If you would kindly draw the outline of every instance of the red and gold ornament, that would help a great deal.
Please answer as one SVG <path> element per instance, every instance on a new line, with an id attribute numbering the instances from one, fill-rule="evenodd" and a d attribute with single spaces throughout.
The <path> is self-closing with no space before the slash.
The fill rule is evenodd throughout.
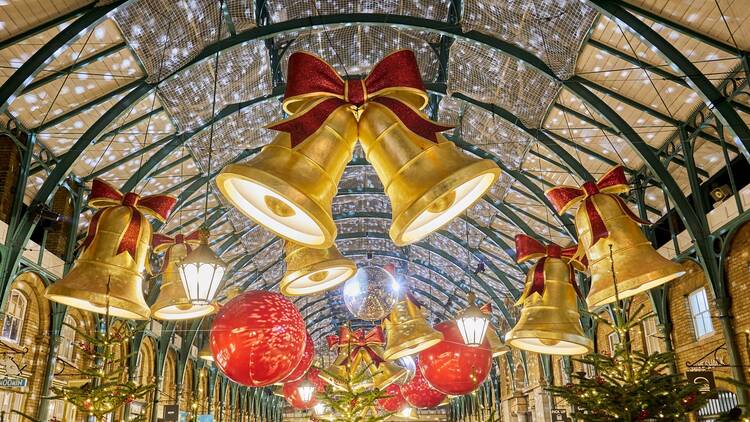
<path id="1" fill-rule="evenodd" d="M 296 381 L 300 379 L 305 375 L 312 365 L 315 354 L 314 342 L 308 332 L 306 334 L 306 338 L 303 355 L 299 363 L 295 368 L 282 382 L 286 383 L 287 382 Z"/>
<path id="2" fill-rule="evenodd" d="M 421 409 L 431 409 L 439 406 L 447 395 L 439 391 L 432 387 L 425 378 L 420 370 L 417 370 L 410 381 L 400 386 L 401 392 L 406 401 L 413 407 Z"/>
<path id="3" fill-rule="evenodd" d="M 391 384 L 385 388 L 383 392 L 390 397 L 378 399 L 377 403 L 380 408 L 385 411 L 391 413 L 397 412 L 404 408 L 407 403 L 401 391 L 401 387 L 397 384 Z"/>
<path id="4" fill-rule="evenodd" d="M 224 305 L 214 319 L 210 335 L 210 345 L 215 364 L 230 379 L 240 384 L 252 387 L 260 387 L 269 386 L 286 378 L 299 364 L 304 354 L 306 339 L 306 330 L 304 320 L 292 302 L 280 294 L 266 291 L 251 291 L 239 295 Z"/>
<path id="5" fill-rule="evenodd" d="M 492 365 L 492 354 L 486 337 L 480 347 L 470 347 L 465 344 L 455 321 L 446 321 L 436 325 L 434 328 L 443 334 L 444 338 L 441 342 L 419 353 L 418 372 L 422 374 L 429 384 L 440 392 L 451 395 L 462 395 L 470 393 L 478 388 L 488 375 Z"/>

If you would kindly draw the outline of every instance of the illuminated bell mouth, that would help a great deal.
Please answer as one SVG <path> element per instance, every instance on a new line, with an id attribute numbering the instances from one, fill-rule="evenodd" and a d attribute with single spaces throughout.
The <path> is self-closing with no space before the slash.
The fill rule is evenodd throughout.
<path id="1" fill-rule="evenodd" d="M 456 191 L 454 190 L 444 195 L 430 205 L 426 210 L 432 213 L 440 213 L 444 212 L 452 206 L 456 199 Z"/>
<path id="2" fill-rule="evenodd" d="M 324 270 L 323 271 L 319 271 L 314 273 L 309 276 L 309 280 L 310 280 L 314 282 L 320 282 L 325 280 L 328 276 L 328 271 Z"/>
<path id="3" fill-rule="evenodd" d="M 185 311 L 190 309 L 192 308 L 192 304 L 186 303 L 180 303 L 182 304 L 178 304 L 175 306 L 178 310 L 182 311 Z"/>
<path id="4" fill-rule="evenodd" d="M 538 340 L 543 344 L 547 346 L 554 346 L 560 343 L 560 340 L 554 339 L 548 339 L 542 338 Z"/>
<path id="5" fill-rule="evenodd" d="M 290 217 L 296 214 L 295 210 L 285 203 L 276 197 L 267 195 L 264 198 L 264 202 L 268 209 L 276 215 L 280 217 Z"/>

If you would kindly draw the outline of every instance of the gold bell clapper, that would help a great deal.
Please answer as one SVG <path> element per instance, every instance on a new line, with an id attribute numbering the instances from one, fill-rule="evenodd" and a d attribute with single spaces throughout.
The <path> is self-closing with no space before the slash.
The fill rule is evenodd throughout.
<path id="1" fill-rule="evenodd" d="M 423 350 L 431 347 L 443 340 L 443 334 L 431 327 L 425 318 L 421 308 L 411 294 L 407 293 L 402 300 L 395 304 L 387 318 L 382 322 L 386 333 L 386 343 L 383 358 L 389 361 L 416 354 Z"/>
<path id="2" fill-rule="evenodd" d="M 505 336 L 505 341 L 512 347 L 532 352 L 554 355 L 575 355 L 589 353 L 593 348 L 593 341 L 584 334 L 580 319 L 577 299 L 580 295 L 574 277 L 575 268 L 583 269 L 583 264 L 575 260 L 576 247 L 562 248 L 555 244 L 543 245 L 536 240 L 525 235 L 517 235 L 515 239 L 516 247 L 516 259 L 519 263 L 538 258 L 527 274 L 524 291 L 517 304 L 523 304 L 520 316 L 516 324 Z"/>
<path id="3" fill-rule="evenodd" d="M 88 233 L 82 245 L 82 252 L 67 275 L 46 289 L 45 296 L 49 300 L 87 311 L 128 319 L 144 320 L 149 318 L 150 311 L 143 296 L 143 283 L 149 259 L 152 229 L 145 215 L 149 215 L 160 221 L 165 221 L 176 202 L 175 198 L 162 195 L 142 197 L 134 193 L 122 193 L 102 180 L 94 179 L 88 201 L 89 206 L 98 210 L 89 224 Z"/>
<path id="4" fill-rule="evenodd" d="M 356 274 L 357 267 L 355 262 L 343 256 L 335 246 L 325 249 L 317 249 L 304 246 L 287 240 L 285 245 L 286 265 L 286 270 L 279 285 L 281 293 L 288 296 L 299 296 L 320 293 L 336 287 Z"/>
<path id="5" fill-rule="evenodd" d="M 653 247 L 641 230 L 640 224 L 650 224 L 635 216 L 618 194 L 628 192 L 629 188 L 623 166 L 617 166 L 604 175 L 598 182 L 584 182 L 582 189 L 564 185 L 549 190 L 545 193 L 559 213 L 563 213 L 579 202 L 580 204 L 575 216 L 575 221 L 580 247 L 585 252 L 591 277 L 591 288 L 586 299 L 589 310 L 616 301 L 615 289 L 620 300 L 648 290 L 665 283 L 684 274 L 684 269 L 677 263 L 662 257 Z M 612 265 L 617 276 L 617 286 L 612 276 Z M 612 251 L 610 256 L 610 244 Z"/>
<path id="6" fill-rule="evenodd" d="M 165 252 L 164 261 L 161 272 L 161 285 L 159 295 L 151 308 L 152 317 L 161 320 L 184 320 L 202 317 L 213 313 L 218 309 L 218 305 L 214 303 L 205 305 L 192 303 L 186 293 L 178 271 L 177 266 L 199 242 L 199 232 L 194 232 L 188 235 L 177 234 L 174 238 L 158 233 L 153 235 L 152 245 L 155 253 Z"/>
<path id="7" fill-rule="evenodd" d="M 407 376 L 407 370 L 397 365 L 391 361 L 387 361 L 382 358 L 384 351 L 382 346 L 374 345 L 371 347 L 372 353 L 364 353 L 363 360 L 368 365 L 368 369 L 372 377 L 373 387 L 382 390 L 389 385 L 400 381 Z"/>

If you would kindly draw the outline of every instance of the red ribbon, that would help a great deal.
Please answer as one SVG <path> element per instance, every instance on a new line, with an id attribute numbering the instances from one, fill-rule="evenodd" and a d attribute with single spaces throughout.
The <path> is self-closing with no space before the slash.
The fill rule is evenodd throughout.
<path id="1" fill-rule="evenodd" d="M 438 143 L 436 133 L 453 128 L 433 123 L 420 112 L 427 104 L 428 99 L 414 53 L 409 50 L 400 50 L 389 55 L 382 59 L 365 79 L 357 79 L 345 80 L 325 61 L 309 53 L 297 52 L 291 55 L 288 62 L 287 83 L 284 99 L 284 110 L 293 116 L 267 127 L 271 129 L 289 133 L 291 137 L 291 147 L 294 148 L 319 130 L 329 116 L 341 107 L 350 107 L 359 110 L 369 102 L 375 102 L 388 108 L 406 127 L 417 135 L 432 142 Z"/>
<path id="2" fill-rule="evenodd" d="M 363 351 L 368 354 L 377 367 L 385 360 L 375 352 L 371 346 L 380 345 L 385 345 L 385 337 L 381 327 L 377 326 L 366 333 L 363 329 L 351 330 L 347 326 L 342 326 L 339 331 L 339 335 L 328 335 L 326 339 L 330 349 L 337 347 L 341 348 L 346 347 L 350 347 L 349 356 L 342 362 L 342 366 L 346 364 L 358 354 Z"/>
<path id="3" fill-rule="evenodd" d="M 166 251 L 164 258 L 161 273 L 165 271 L 170 259 L 172 247 L 176 245 L 184 245 L 186 248 L 188 253 L 192 251 L 192 247 L 200 243 L 200 230 L 197 230 L 187 235 L 178 234 L 173 237 L 159 233 L 154 234 L 152 238 L 152 245 L 154 253 L 159 253 Z"/>
<path id="4" fill-rule="evenodd" d="M 516 252 L 516 262 L 521 263 L 531 259 L 539 259 L 532 269 L 533 273 L 532 282 L 525 289 L 518 302 L 521 303 L 528 297 L 536 293 L 543 297 L 545 289 L 545 278 L 544 271 L 546 260 L 550 258 L 562 259 L 569 267 L 570 281 L 579 297 L 583 298 L 581 293 L 574 278 L 575 273 L 574 268 L 582 270 L 586 267 L 586 260 L 578 258 L 578 248 L 576 245 L 564 248 L 554 243 L 544 245 L 535 239 L 523 234 L 519 234 L 515 236 Z"/>
<path id="5" fill-rule="evenodd" d="M 618 194 L 628 192 L 629 188 L 623 167 L 618 165 L 605 174 L 596 182 L 585 182 L 581 188 L 569 186 L 560 186 L 548 190 L 544 193 L 559 213 L 565 213 L 574 205 L 582 200 L 591 226 L 592 236 L 591 246 L 601 239 L 609 237 L 609 232 L 598 209 L 592 200 L 595 195 L 608 195 L 616 201 L 624 213 L 634 221 L 640 224 L 650 224 L 650 222 L 642 220 L 633 213 Z"/>
<path id="6" fill-rule="evenodd" d="M 165 221 L 172 209 L 176 203 L 176 198 L 164 195 L 158 195 L 142 197 L 137 194 L 130 192 L 124 194 L 110 184 L 99 179 L 94 179 L 88 201 L 89 207 L 101 209 L 93 217 L 89 225 L 87 236 L 83 243 L 83 249 L 87 248 L 93 240 L 97 230 L 102 210 L 118 206 L 128 206 L 131 210 L 131 218 L 120 242 L 116 255 L 126 251 L 134 259 L 144 213 L 151 215 L 160 221 Z"/>

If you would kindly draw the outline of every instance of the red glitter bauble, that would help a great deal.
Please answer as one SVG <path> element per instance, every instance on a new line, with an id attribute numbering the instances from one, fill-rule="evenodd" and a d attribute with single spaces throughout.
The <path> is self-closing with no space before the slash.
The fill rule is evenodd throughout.
<path id="1" fill-rule="evenodd" d="M 230 379 L 240 384 L 252 387 L 260 387 L 269 386 L 284 379 L 297 367 L 304 353 L 306 337 L 306 329 L 304 320 L 292 302 L 280 294 L 266 291 L 250 291 L 236 297 L 224 305 L 214 319 L 210 335 L 211 350 L 217 367 Z"/>
<path id="2" fill-rule="evenodd" d="M 385 388 L 384 393 L 392 397 L 384 398 L 376 400 L 380 408 L 387 412 L 392 413 L 397 412 L 403 409 L 406 405 L 406 401 L 401 392 L 401 387 L 397 384 L 390 384 Z"/>
<path id="3" fill-rule="evenodd" d="M 326 384 L 319 376 L 319 370 L 315 368 L 311 368 L 301 379 L 294 381 L 285 383 L 282 388 L 282 391 L 288 403 L 293 407 L 300 410 L 310 409 L 315 406 L 318 402 L 316 394 L 324 391 Z M 312 399 L 306 402 L 302 400 L 299 394 L 298 387 L 305 380 L 310 381 L 315 387 L 315 392 L 313 395 Z"/>
<path id="4" fill-rule="evenodd" d="M 400 386 L 402 395 L 410 405 L 416 408 L 424 409 L 435 408 L 443 401 L 446 396 L 445 394 L 432 388 L 418 369 L 411 380 L 407 383 Z"/>
<path id="5" fill-rule="evenodd" d="M 306 340 L 304 348 L 304 352 L 302 357 L 297 367 L 281 382 L 289 382 L 298 380 L 303 377 L 308 370 L 311 366 L 314 358 L 315 353 L 314 344 L 312 339 L 308 332 L 306 335 Z"/>
<path id="6" fill-rule="evenodd" d="M 475 390 L 484 382 L 490 371 L 492 364 L 492 354 L 486 336 L 482 345 L 476 347 L 466 346 L 455 321 L 447 321 L 436 325 L 435 329 L 443 333 L 444 339 L 439 343 L 419 353 L 419 370 L 432 387 L 441 392 L 450 395 L 463 395 L 468 394 Z"/>

